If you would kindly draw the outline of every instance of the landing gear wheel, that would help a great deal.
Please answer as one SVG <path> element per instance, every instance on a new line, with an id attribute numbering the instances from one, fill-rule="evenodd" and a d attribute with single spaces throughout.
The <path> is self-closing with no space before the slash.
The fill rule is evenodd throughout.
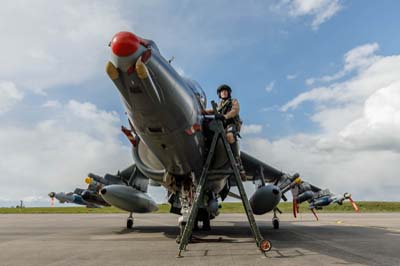
<path id="1" fill-rule="evenodd" d="M 275 229 L 279 229 L 279 219 L 275 218 L 272 220 L 273 228 Z"/>
<path id="2" fill-rule="evenodd" d="M 134 221 L 133 222 L 133 218 L 128 218 L 127 221 L 127 229 L 132 229 Z"/>

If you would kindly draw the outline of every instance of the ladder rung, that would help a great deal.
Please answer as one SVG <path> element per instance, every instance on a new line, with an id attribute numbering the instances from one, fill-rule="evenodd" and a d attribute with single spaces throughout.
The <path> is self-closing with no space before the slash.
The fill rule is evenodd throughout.
<path id="1" fill-rule="evenodd" d="M 212 171 L 208 171 L 207 175 L 230 175 L 234 174 L 234 171 L 230 170 L 210 170 Z"/>

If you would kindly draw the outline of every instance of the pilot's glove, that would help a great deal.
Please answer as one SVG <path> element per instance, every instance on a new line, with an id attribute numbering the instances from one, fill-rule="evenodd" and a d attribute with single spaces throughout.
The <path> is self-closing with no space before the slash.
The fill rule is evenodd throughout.
<path id="1" fill-rule="evenodd" d="M 224 121 L 225 120 L 225 116 L 221 114 L 215 114 L 215 119 L 218 120 Z"/>

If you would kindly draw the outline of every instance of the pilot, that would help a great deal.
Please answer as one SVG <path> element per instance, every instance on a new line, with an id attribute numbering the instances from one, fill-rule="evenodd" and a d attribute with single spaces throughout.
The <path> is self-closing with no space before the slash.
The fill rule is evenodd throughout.
<path id="1" fill-rule="evenodd" d="M 240 158 L 239 147 L 237 139 L 239 135 L 242 123 L 239 114 L 240 108 L 239 103 L 237 99 L 231 97 L 232 91 L 231 87 L 225 84 L 222 85 L 217 88 L 217 94 L 221 100 L 218 105 L 217 110 L 217 114 L 215 114 L 215 118 L 223 121 L 223 123 L 226 133 L 226 137 L 237 163 L 239 167 L 240 174 L 243 181 L 247 180 L 246 179 L 246 175 Z M 207 113 L 212 113 L 212 110 L 207 110 Z"/>

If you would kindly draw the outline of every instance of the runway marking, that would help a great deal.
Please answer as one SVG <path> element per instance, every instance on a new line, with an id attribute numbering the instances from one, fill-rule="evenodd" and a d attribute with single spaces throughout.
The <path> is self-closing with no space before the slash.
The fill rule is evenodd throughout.
<path id="1" fill-rule="evenodd" d="M 337 223 L 335 224 L 345 225 L 343 226 L 359 227 L 375 229 L 384 230 L 393 232 L 398 233 L 400 233 L 400 229 L 396 228 L 380 226 L 366 225 L 359 224 L 353 223 L 348 223 L 344 224 L 344 221 L 339 220 L 335 222 Z"/>

